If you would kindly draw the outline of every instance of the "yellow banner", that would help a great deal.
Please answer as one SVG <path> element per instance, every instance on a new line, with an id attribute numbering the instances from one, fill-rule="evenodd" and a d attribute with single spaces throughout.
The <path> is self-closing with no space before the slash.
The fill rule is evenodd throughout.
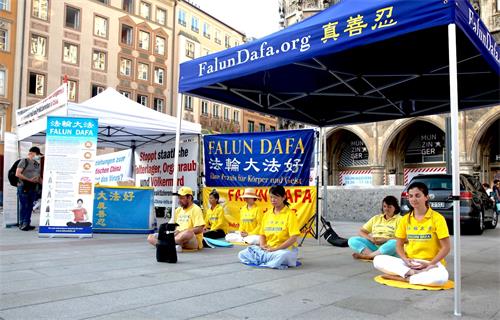
<path id="1" fill-rule="evenodd" d="M 244 192 L 245 187 L 203 187 L 203 203 L 207 206 L 210 192 L 215 189 L 220 194 L 220 203 L 224 209 L 225 215 L 229 225 L 229 231 L 237 230 L 239 226 L 240 212 L 240 208 L 244 206 L 245 202 L 240 197 Z M 285 187 L 288 202 L 290 203 L 290 207 L 297 215 L 299 226 L 304 226 L 315 213 L 316 209 L 317 190 L 315 186 L 303 186 L 299 187 Z M 264 213 L 272 209 L 269 194 L 269 187 L 256 187 L 257 195 L 261 198 L 255 202 L 262 209 Z"/>

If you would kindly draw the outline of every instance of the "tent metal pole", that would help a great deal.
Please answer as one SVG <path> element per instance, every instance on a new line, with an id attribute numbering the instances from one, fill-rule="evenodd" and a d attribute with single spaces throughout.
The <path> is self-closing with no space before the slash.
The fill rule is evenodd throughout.
<path id="1" fill-rule="evenodd" d="M 326 219 L 327 215 L 328 197 L 328 192 L 327 188 L 328 184 L 328 178 L 327 155 L 327 149 L 326 128 L 324 127 L 321 128 L 322 151 L 321 165 L 322 175 L 323 198 L 322 200 L 323 204 L 322 213 L 322 217 Z"/>
<path id="2" fill-rule="evenodd" d="M 455 284 L 454 291 L 454 316 L 461 316 L 461 258 L 460 235 L 460 202 L 459 197 L 460 193 L 459 172 L 459 153 L 458 130 L 458 96 L 457 73 L 456 29 L 456 24 L 448 24 L 449 67 L 450 93 L 451 135 L 451 146 L 452 150 L 451 154 L 452 166 L 452 193 L 454 201 L 453 217 L 454 239 L 454 280 Z"/>
<path id="3" fill-rule="evenodd" d="M 174 167 L 173 175 L 172 194 L 177 192 L 178 171 L 179 155 L 180 137 L 182 118 L 182 103 L 177 103 L 177 110 L 176 114 L 177 120 L 176 129 L 175 144 Z M 174 223 L 175 221 L 176 197 L 177 196 L 172 195 L 172 207 L 170 223 Z M 182 98 L 182 93 L 181 96 L 181 101 L 183 101 Z"/>

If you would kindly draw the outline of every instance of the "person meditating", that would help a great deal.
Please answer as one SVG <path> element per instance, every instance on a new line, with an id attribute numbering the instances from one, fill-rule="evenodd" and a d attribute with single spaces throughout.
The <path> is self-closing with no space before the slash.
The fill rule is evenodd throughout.
<path id="1" fill-rule="evenodd" d="M 224 215 L 224 211 L 222 207 L 219 203 L 220 195 L 214 188 L 209 195 L 209 205 L 206 211 L 205 221 L 205 225 L 204 238 L 208 238 L 215 239 L 224 238 L 227 232 L 227 223 Z"/>
<path id="2" fill-rule="evenodd" d="M 400 258 L 387 255 L 377 255 L 373 261 L 374 267 L 384 273 L 383 278 L 408 282 L 412 284 L 432 286 L 441 286 L 447 283 L 449 275 L 445 267 L 445 258 L 450 251 L 450 241 L 448 228 L 444 216 L 430 208 L 428 202 L 429 198 L 427 185 L 420 182 L 414 182 L 408 188 L 409 203 L 414 209 L 407 215 L 402 217 L 395 235 L 397 239 L 396 251 Z"/>
<path id="3" fill-rule="evenodd" d="M 395 256 L 396 254 L 396 240 L 394 236 L 398 226 L 401 217 L 399 213 L 401 212 L 397 199 L 393 196 L 386 196 L 382 202 L 382 213 L 373 217 L 359 229 L 359 236 L 349 238 L 348 243 L 349 247 L 355 252 L 352 254 L 353 258 L 358 259 L 372 260 L 376 256 L 381 254 Z"/>
<path id="4" fill-rule="evenodd" d="M 239 197 L 247 203 L 240 210 L 240 218 L 238 231 L 226 235 L 226 241 L 231 242 L 243 242 L 255 245 L 259 244 L 260 238 L 259 236 L 260 226 L 263 214 L 261 208 L 255 203 L 259 198 L 255 188 L 246 188 L 243 195 Z"/>
<path id="5" fill-rule="evenodd" d="M 259 246 L 251 246 L 239 252 L 238 257 L 242 263 L 256 266 L 280 269 L 284 269 L 290 267 L 295 267 L 297 263 L 298 250 L 297 245 L 297 239 L 300 234 L 300 230 L 296 215 L 289 207 L 286 197 L 285 189 L 281 186 L 272 186 L 269 191 L 271 202 L 273 207 L 272 211 L 267 211 L 262 220 L 260 231 L 260 242 Z"/>

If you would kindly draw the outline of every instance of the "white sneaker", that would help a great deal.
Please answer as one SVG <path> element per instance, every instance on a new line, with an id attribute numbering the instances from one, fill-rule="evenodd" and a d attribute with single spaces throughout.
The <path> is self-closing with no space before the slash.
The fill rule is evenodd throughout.
<path id="1" fill-rule="evenodd" d="M 178 252 L 182 252 L 183 250 L 181 245 L 176 245 L 176 251 Z"/>

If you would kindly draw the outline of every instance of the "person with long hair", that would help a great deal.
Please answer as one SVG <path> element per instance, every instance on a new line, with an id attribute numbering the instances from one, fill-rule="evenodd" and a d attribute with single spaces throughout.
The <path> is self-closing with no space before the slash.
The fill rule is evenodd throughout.
<path id="1" fill-rule="evenodd" d="M 280 186 L 272 186 L 269 191 L 271 203 L 273 207 L 272 211 L 267 211 L 262 220 L 260 231 L 260 244 L 257 246 L 251 246 L 239 252 L 238 257 L 241 262 L 246 264 L 278 269 L 283 269 L 296 266 L 298 253 L 297 243 L 297 239 L 300 234 L 300 230 L 295 212 L 289 208 L 289 204 L 286 198 L 286 193 L 284 187 Z"/>
<path id="2" fill-rule="evenodd" d="M 209 204 L 206 210 L 205 221 L 205 226 L 204 237 L 214 239 L 224 238 L 227 232 L 227 224 L 226 220 L 224 216 L 224 211 L 222 207 L 219 203 L 220 196 L 216 189 L 213 189 L 209 195 Z"/>
<path id="3" fill-rule="evenodd" d="M 401 212 L 397 199 L 393 196 L 386 196 L 382 202 L 382 213 L 379 214 L 373 217 L 359 229 L 359 236 L 349 238 L 348 243 L 349 247 L 355 252 L 352 254 L 353 258 L 358 259 L 372 260 L 376 256 L 381 254 L 395 256 L 396 254 L 396 244 L 395 231 L 396 231 L 401 217 L 399 213 Z"/>
<path id="4" fill-rule="evenodd" d="M 387 279 L 398 280 L 420 285 L 437 286 L 444 285 L 448 280 L 449 274 L 445 267 L 445 258 L 450 251 L 450 240 L 448 228 L 444 217 L 429 207 L 429 193 L 428 188 L 423 182 L 413 182 L 408 188 L 409 201 L 414 210 L 402 218 L 396 231 L 395 235 L 397 239 L 396 251 L 400 258 L 386 255 L 377 255 L 373 261 L 374 267 L 384 273 L 383 277 Z"/>

